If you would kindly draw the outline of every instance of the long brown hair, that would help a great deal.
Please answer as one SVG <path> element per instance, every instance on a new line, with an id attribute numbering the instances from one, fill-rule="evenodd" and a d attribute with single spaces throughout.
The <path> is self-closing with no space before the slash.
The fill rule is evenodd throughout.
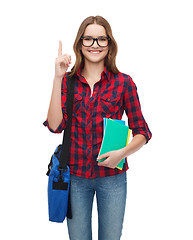
<path id="1" fill-rule="evenodd" d="M 81 24 L 77 33 L 77 34 L 73 47 L 76 57 L 76 61 L 69 74 L 69 76 L 72 76 L 76 74 L 79 68 L 83 63 L 84 66 L 84 57 L 80 49 L 81 47 L 81 38 L 83 35 L 87 26 L 95 23 L 104 27 L 106 31 L 107 36 L 110 37 L 109 46 L 109 50 L 107 56 L 105 57 L 105 61 L 104 63 L 108 68 L 111 71 L 116 74 L 119 72 L 119 71 L 116 65 L 116 57 L 118 49 L 117 44 L 112 34 L 111 26 L 110 25 L 107 20 L 100 16 L 91 16 L 87 18 L 81 23 Z"/>

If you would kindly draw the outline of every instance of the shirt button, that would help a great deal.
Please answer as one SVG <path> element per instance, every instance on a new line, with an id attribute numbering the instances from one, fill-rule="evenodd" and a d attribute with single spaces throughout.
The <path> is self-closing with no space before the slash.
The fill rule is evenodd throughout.
<path id="1" fill-rule="evenodd" d="M 91 165 L 89 163 L 87 166 L 88 171 L 91 167 Z"/>

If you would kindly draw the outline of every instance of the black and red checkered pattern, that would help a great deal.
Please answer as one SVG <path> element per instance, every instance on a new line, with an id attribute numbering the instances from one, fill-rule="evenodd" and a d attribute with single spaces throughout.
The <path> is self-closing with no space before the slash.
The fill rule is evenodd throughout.
<path id="1" fill-rule="evenodd" d="M 133 137 L 137 134 L 141 134 L 145 136 L 148 142 L 152 135 L 142 114 L 141 108 L 136 86 L 132 79 L 129 75 L 119 72 L 118 74 L 114 74 L 105 66 L 104 70 L 101 74 L 101 79 L 95 83 L 92 95 L 91 94 L 91 90 L 89 85 L 85 78 L 81 74 L 81 66 L 76 75 L 74 93 L 74 101 L 72 119 L 70 154 L 70 160 L 69 164 L 71 173 L 81 177 L 90 178 L 109 176 L 117 174 L 128 170 L 127 157 L 124 166 L 122 170 L 109 168 L 97 165 L 96 159 L 98 155 L 102 141 L 103 135 L 103 118 L 122 119 L 123 112 L 125 111 L 128 118 L 128 125 L 132 131 Z M 47 119 L 43 124 L 48 127 L 51 132 L 60 133 L 65 129 L 67 117 L 66 112 L 66 98 L 67 96 L 66 73 L 63 78 L 62 83 L 62 97 L 61 101 L 63 114 L 63 119 L 61 123 L 55 131 L 50 128 Z"/>

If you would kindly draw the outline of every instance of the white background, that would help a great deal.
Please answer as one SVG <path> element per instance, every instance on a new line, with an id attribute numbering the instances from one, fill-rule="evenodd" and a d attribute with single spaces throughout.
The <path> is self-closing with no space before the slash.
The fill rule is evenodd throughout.
<path id="1" fill-rule="evenodd" d="M 1 239 L 50 239 L 68 239 L 66 221 L 62 224 L 48 222 L 47 199 L 47 165 L 53 152 L 62 139 L 62 134 L 51 134 L 42 124 L 46 117 L 51 94 L 55 59 L 57 55 L 59 39 L 63 44 L 63 53 L 72 54 L 72 67 L 76 59 L 72 47 L 78 29 L 82 21 L 87 17 L 93 15 L 101 15 L 109 21 L 118 45 L 117 65 L 120 71 L 130 75 L 138 87 L 138 91 L 144 116 L 153 134 L 152 140 L 139 151 L 128 158 L 129 168 L 128 175 L 128 195 L 122 240 L 135 240 L 146 239 L 150 240 L 193 239 L 192 225 L 193 221 L 193 202 L 192 187 L 193 183 L 192 130 L 192 87 L 193 75 L 192 71 L 193 49 L 192 23 L 193 19 L 191 1 L 166 0 L 158 1 L 153 0 L 117 1 L 36 1 L 11 0 L 0 4 L 1 37 L 0 50 L 0 69 L 1 139 L 1 163 L 0 172 L 1 196 L 0 201 Z M 96 199 L 93 208 L 93 239 L 97 240 L 97 229 L 98 225 Z"/>

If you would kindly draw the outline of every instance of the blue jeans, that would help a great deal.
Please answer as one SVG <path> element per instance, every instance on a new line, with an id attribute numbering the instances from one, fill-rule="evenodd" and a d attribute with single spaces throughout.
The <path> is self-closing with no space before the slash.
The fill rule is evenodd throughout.
<path id="1" fill-rule="evenodd" d="M 92 240 L 92 211 L 93 199 L 96 191 L 96 195 L 98 214 L 98 240 L 118 240 L 121 238 L 124 216 L 126 203 L 127 189 L 127 172 L 112 176 L 102 177 L 98 177 L 94 179 L 88 179 L 72 175 L 71 176 L 71 197 L 72 219 L 67 219 L 68 232 L 70 240 Z"/>

